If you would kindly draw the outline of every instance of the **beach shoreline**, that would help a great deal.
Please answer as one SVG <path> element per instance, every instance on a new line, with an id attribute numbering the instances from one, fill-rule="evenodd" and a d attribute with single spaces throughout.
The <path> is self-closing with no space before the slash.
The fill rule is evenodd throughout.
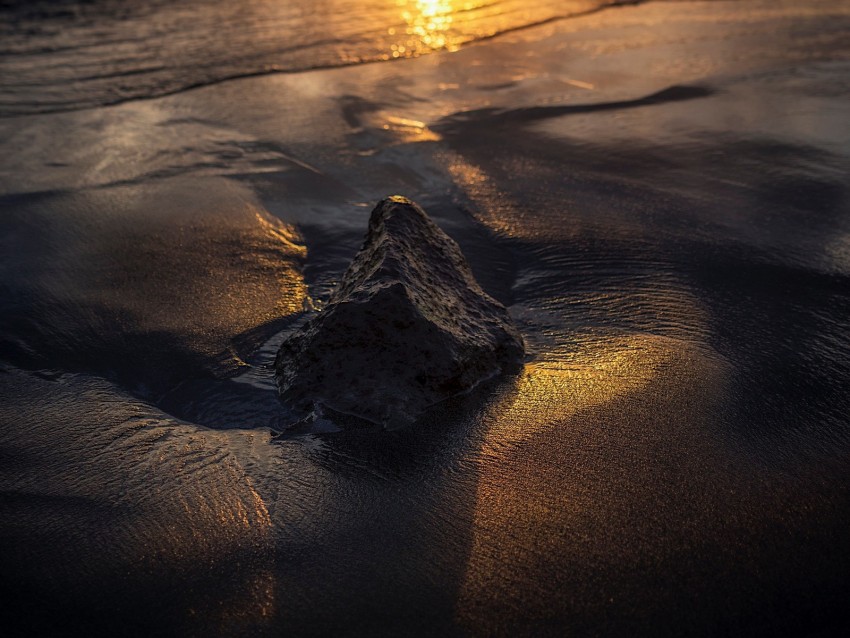
<path id="1" fill-rule="evenodd" d="M 555 22 L 416 59 L 238 79 L 158 98 L 99 108 L 0 119 L 0 290 L 0 524 L 4 634 L 335 635 L 838 635 L 850 626 L 848 508 L 850 313 L 850 8 L 831 0 L 807 3 L 748 2 L 648 2 Z M 527 343 L 524 370 L 432 408 L 413 426 L 391 432 L 342 430 L 270 441 L 290 415 L 279 401 L 271 365 L 282 338 L 322 306 L 361 243 L 372 206 L 388 194 L 413 198 L 458 243 L 483 290 L 507 307 Z"/>

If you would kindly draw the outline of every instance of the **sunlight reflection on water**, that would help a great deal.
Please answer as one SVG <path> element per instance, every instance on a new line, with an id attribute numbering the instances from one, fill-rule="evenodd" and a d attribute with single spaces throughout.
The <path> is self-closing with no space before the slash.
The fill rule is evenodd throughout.
<path id="1" fill-rule="evenodd" d="M 392 43 L 390 57 L 414 57 L 422 53 L 443 49 L 451 51 L 456 50 L 464 42 L 470 40 L 451 30 L 454 21 L 452 0 L 397 0 L 398 5 L 403 9 L 402 14 L 406 27 L 398 42 Z M 389 35 L 396 35 L 396 29 L 392 28 L 388 30 Z"/>
<path id="2" fill-rule="evenodd" d="M 522 613 L 546 613 L 553 601 L 543 602 L 527 588 L 531 573 L 557 555 L 574 569 L 592 576 L 611 555 L 628 557 L 637 538 L 657 533 L 654 521 L 634 529 L 626 526 L 629 543 L 599 532 L 620 519 L 630 520 L 632 499 L 653 501 L 654 495 L 668 490 L 668 482 L 687 486 L 692 478 L 670 463 L 669 437 L 684 427 L 704 437 L 702 422 L 711 412 L 710 405 L 723 393 L 726 364 L 676 340 L 636 334 L 585 347 L 571 359 L 528 365 L 514 387 L 492 404 L 484 418 L 488 430 L 478 457 L 479 472 L 471 528 L 471 545 L 459 597 L 458 622 L 483 633 L 496 632 L 494 594 Z M 691 450 L 676 452 L 689 455 L 694 464 L 703 464 L 717 451 L 705 442 Z M 664 387 L 663 400 L 646 401 L 646 396 L 661 396 L 654 388 Z M 700 383 L 701 393 L 693 394 L 694 383 Z M 598 480 L 601 475 L 608 475 L 609 485 Z"/>

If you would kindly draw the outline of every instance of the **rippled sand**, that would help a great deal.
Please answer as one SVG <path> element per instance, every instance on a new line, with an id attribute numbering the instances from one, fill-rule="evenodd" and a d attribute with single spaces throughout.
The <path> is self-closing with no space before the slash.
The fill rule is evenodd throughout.
<path id="1" fill-rule="evenodd" d="M 251 635 L 840 635 L 847 627 L 850 343 L 848 11 L 841 2 L 652 2 L 555 22 L 460 49 L 392 63 L 242 79 L 162 98 L 74 112 L 0 119 L 0 203 L 0 511 L 2 622 L 12 635 Z M 391 192 L 418 200 L 461 245 L 484 289 L 507 305 L 526 338 L 530 357 L 521 373 L 434 408 L 413 428 L 390 432 L 352 430 L 270 440 L 290 416 L 277 401 L 270 364 L 282 334 L 322 302 L 361 242 L 372 204 Z"/>

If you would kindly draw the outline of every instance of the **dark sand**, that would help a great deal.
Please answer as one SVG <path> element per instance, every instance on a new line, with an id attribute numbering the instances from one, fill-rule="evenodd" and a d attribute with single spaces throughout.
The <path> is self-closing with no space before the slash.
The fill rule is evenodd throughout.
<path id="1" fill-rule="evenodd" d="M 844 635 L 850 627 L 850 416 L 850 11 L 844 2 L 653 2 L 550 24 L 446 53 L 394 63 L 237 80 L 168 97 L 105 108 L 2 120 L 0 268 L 0 560 L 4 635 Z M 462 247 L 484 289 L 510 307 L 531 353 L 522 373 L 435 408 L 414 427 L 394 432 L 346 431 L 269 441 L 289 416 L 276 400 L 270 363 L 282 335 L 324 298 L 360 244 L 371 205 L 391 192 L 417 199 Z"/>

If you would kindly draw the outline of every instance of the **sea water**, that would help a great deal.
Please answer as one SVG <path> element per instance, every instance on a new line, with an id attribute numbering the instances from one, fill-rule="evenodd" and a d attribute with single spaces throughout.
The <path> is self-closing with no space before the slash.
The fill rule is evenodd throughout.
<path id="1" fill-rule="evenodd" d="M 850 288 L 848 9 L 842 2 L 652 2 L 597 11 L 593 3 L 325 2 L 115 2 L 0 3 L 0 582 L 2 635 L 676 635 L 840 633 L 847 625 Z M 389 432 L 344 428 L 286 435 L 290 414 L 277 397 L 272 365 L 280 340 L 323 304 L 362 241 L 371 207 L 389 193 L 412 197 L 458 242 L 483 288 L 508 307 L 527 344 L 524 369 L 436 407 L 413 426 Z"/>

